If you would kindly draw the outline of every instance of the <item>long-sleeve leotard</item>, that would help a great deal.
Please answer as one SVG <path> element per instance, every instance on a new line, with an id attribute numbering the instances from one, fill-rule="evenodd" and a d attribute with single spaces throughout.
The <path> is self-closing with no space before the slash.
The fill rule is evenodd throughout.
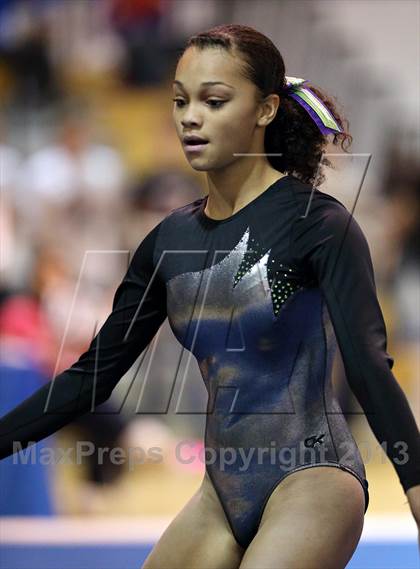
<path id="1" fill-rule="evenodd" d="M 204 215 L 205 197 L 170 212 L 144 239 L 134 254 L 126 274 L 116 291 L 111 313 L 87 349 L 74 364 L 0 419 L 0 459 L 13 453 L 13 441 L 19 441 L 22 447 L 47 436 L 108 399 L 115 386 L 156 333 L 166 316 L 177 338 L 196 358 L 209 394 L 206 440 L 207 445 L 244 446 L 272 438 L 280 444 L 293 446 L 313 433 L 315 426 L 325 432 L 329 462 L 345 461 L 339 443 L 353 440 L 330 388 L 329 378 L 333 339 L 327 325 L 331 323 L 342 357 L 349 385 L 359 402 L 375 436 L 392 462 L 404 490 L 420 483 L 420 440 L 418 427 L 405 395 L 392 372 L 393 358 L 388 354 L 385 324 L 377 296 L 369 247 L 358 223 L 338 200 L 289 175 L 275 182 L 250 203 L 227 219 L 215 220 Z M 232 411 L 226 410 L 226 387 L 241 385 L 237 405 L 248 412 L 232 416 Z M 245 333 L 245 350 L 226 350 L 225 334 L 239 329 Z M 294 410 L 294 417 L 288 412 L 260 419 L 264 406 Z M 362 475 L 364 471 L 360 456 L 355 456 L 347 463 Z M 223 486 L 224 481 L 213 476 L 215 483 Z"/>

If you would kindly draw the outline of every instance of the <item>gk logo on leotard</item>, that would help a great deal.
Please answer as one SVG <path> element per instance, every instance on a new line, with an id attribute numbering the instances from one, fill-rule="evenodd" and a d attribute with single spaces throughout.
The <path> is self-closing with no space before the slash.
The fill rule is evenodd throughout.
<path id="1" fill-rule="evenodd" d="M 323 443 L 323 439 L 325 435 L 325 432 L 317 437 L 315 435 L 305 439 L 304 441 L 304 445 L 307 447 L 313 448 L 316 444 L 320 444 L 319 445 Z"/>

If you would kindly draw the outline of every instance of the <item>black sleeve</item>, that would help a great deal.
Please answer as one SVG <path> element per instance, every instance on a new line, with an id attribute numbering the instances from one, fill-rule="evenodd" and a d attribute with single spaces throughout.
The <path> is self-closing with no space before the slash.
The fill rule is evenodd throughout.
<path id="1" fill-rule="evenodd" d="M 13 441 L 21 442 L 21 448 L 26 448 L 29 442 L 38 441 L 58 430 L 73 419 L 90 411 L 94 411 L 95 407 L 108 399 L 117 383 L 152 339 L 166 317 L 166 287 L 154 273 L 153 253 L 160 222 L 142 241 L 135 252 L 124 277 L 117 288 L 114 296 L 111 313 L 92 341 L 89 347 L 72 366 L 59 374 L 49 382 L 0 419 L 0 459 L 14 453 Z"/>
<path id="2" fill-rule="evenodd" d="M 420 484 L 420 435 L 414 416 L 404 393 L 392 372 L 394 360 L 387 352 L 387 337 L 385 323 L 377 297 L 373 266 L 367 241 L 358 223 L 341 202 L 322 199 L 309 210 L 307 217 L 301 217 L 302 208 L 294 222 L 291 237 L 291 252 L 296 263 L 303 264 L 318 284 L 325 298 L 350 387 L 361 406 L 376 438 L 380 444 L 384 442 L 383 448 L 394 466 L 404 491 L 413 486 Z"/>

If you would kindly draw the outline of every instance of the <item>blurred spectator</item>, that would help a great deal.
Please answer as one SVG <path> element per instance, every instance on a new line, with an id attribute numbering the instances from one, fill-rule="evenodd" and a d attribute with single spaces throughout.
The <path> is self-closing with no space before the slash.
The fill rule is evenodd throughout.
<path id="1" fill-rule="evenodd" d="M 24 261 L 25 251 L 25 246 L 19 239 L 17 218 L 15 204 L 15 194 L 17 187 L 18 173 L 22 157 L 19 151 L 7 143 L 4 128 L 0 121 L 0 285 L 13 287 L 18 285 L 21 280 L 21 266 Z"/>
<path id="2" fill-rule="evenodd" d="M 177 170 L 166 170 L 138 179 L 134 176 L 125 195 L 125 200 L 123 216 L 124 220 L 123 229 L 123 239 L 126 246 L 131 250 L 137 247 L 141 239 L 159 222 L 174 209 L 201 197 L 202 193 L 196 179 Z"/>
<path id="3" fill-rule="evenodd" d="M 75 275 L 79 274 L 87 251 L 119 250 L 119 215 L 121 192 L 124 184 L 125 170 L 119 153 L 112 147 L 92 141 L 92 125 L 82 111 L 75 110 L 65 115 L 59 127 L 57 141 L 36 151 L 28 157 L 22 167 L 17 198 L 17 205 L 28 239 L 36 237 L 46 243 L 53 242 L 56 249 L 61 248 L 65 260 Z M 85 269 L 95 282 L 109 283 L 119 266 L 119 259 L 112 255 L 106 264 L 100 254 L 91 255 Z M 115 227 L 115 231 L 109 231 L 109 227 Z"/>
<path id="4" fill-rule="evenodd" d="M 31 268 L 30 284 L 41 304 L 49 321 L 56 343 L 55 361 L 50 373 L 59 373 L 74 363 L 86 347 L 94 333 L 98 315 L 105 307 L 105 293 L 82 279 L 76 295 L 76 285 L 73 274 L 60 252 L 49 245 L 41 242 L 33 250 L 34 256 Z"/>
<path id="5" fill-rule="evenodd" d="M 120 35 L 126 45 L 126 61 L 123 67 L 123 78 L 127 84 L 134 86 L 146 86 L 160 83 L 165 76 L 167 65 L 160 32 L 160 28 L 163 6 L 160 0 L 113 0 L 111 14 L 111 21 L 115 29 Z"/>
<path id="6" fill-rule="evenodd" d="M 0 37 L 0 62 L 4 63 L 13 78 L 13 87 L 11 97 L 11 103 L 23 108 L 36 108 L 42 105 L 53 103 L 62 96 L 60 81 L 51 62 L 48 44 L 48 33 L 44 22 L 40 15 L 42 11 L 42 5 L 37 2 L 25 2 L 13 3 L 9 2 L 0 13 L 2 23 Z"/>
<path id="7" fill-rule="evenodd" d="M 117 151 L 112 147 L 92 141 L 92 125 L 82 108 L 64 114 L 62 121 L 58 126 L 57 139 L 56 141 L 32 154 L 25 164 L 22 182 L 28 192 L 32 192 L 47 203 L 65 204 L 75 199 L 84 200 L 93 199 L 101 203 L 117 197 L 123 183 L 124 171 L 121 159 Z"/>
<path id="8" fill-rule="evenodd" d="M 420 166 L 416 149 L 420 148 L 420 132 L 397 131 L 393 128 L 393 136 L 389 138 L 388 153 L 389 159 L 385 161 L 390 166 L 384 175 L 383 191 L 388 200 L 388 236 L 387 241 L 392 245 L 395 252 L 393 266 L 392 279 L 398 316 L 397 333 L 400 340 L 410 341 L 418 343 L 420 339 L 420 302 L 419 298 L 420 282 Z M 408 148 L 404 150 L 404 141 L 409 142 Z"/>

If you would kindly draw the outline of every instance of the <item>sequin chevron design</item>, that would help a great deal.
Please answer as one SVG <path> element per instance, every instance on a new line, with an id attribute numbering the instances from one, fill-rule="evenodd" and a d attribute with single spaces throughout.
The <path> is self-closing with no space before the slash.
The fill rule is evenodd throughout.
<path id="1" fill-rule="evenodd" d="M 275 314 L 278 315 L 284 303 L 296 292 L 304 288 L 299 282 L 298 278 L 292 267 L 286 265 L 280 264 L 279 269 L 272 274 L 269 266 L 269 279 L 273 302 L 273 309 Z M 272 260 L 273 264 L 275 261 L 273 258 Z"/>
<path id="2" fill-rule="evenodd" d="M 233 286 L 236 286 L 243 277 L 255 270 L 256 266 L 264 265 L 273 304 L 273 312 L 277 317 L 284 303 L 297 291 L 303 288 L 293 268 L 280 262 L 278 270 L 274 268 L 276 265 L 276 260 L 270 257 L 271 249 L 265 252 L 260 243 L 253 237 L 249 238 L 250 230 L 248 226 L 245 234 L 248 247 L 245 253 L 238 270 L 234 278 Z"/>

